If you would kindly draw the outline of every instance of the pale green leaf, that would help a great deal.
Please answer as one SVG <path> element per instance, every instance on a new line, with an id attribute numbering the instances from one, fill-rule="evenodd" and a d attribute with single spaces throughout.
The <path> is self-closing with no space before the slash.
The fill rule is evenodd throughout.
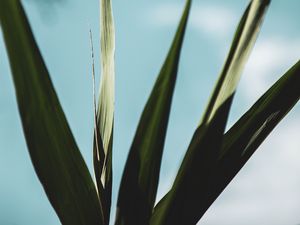
<path id="1" fill-rule="evenodd" d="M 114 118 L 115 72 L 115 61 L 114 57 L 115 51 L 115 33 L 112 9 L 112 4 L 111 0 L 100 0 L 100 15 L 101 57 L 101 70 L 100 93 L 98 101 L 98 106 L 96 114 L 96 118 L 93 153 L 94 151 L 94 167 L 98 190 L 100 199 L 104 206 L 105 222 L 109 223 L 109 218 L 111 203 L 112 175 L 112 153 L 113 131 Z"/>

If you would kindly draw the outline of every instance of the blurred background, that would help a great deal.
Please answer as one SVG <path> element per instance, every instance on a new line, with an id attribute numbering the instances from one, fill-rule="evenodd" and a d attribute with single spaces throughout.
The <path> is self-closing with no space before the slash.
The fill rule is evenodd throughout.
<path id="1" fill-rule="evenodd" d="M 169 48 L 184 4 L 184 0 L 133 0 L 129 1 L 114 0 L 113 4 L 116 30 L 116 100 L 114 148 L 113 159 L 114 166 L 113 201 L 112 219 L 114 217 L 118 188 L 127 154 L 142 110 Z M 90 55 L 89 28 L 93 30 L 96 59 L 97 83 L 100 77 L 99 58 L 99 1 L 61 0 L 24 0 L 23 3 L 36 38 L 49 70 L 57 92 L 75 137 L 90 170 L 92 171 L 92 145 L 93 123 L 91 59 Z M 158 194 L 158 200 L 168 191 L 193 133 L 199 121 L 224 61 L 235 29 L 248 1 L 194 0 L 181 57 L 178 77 L 165 147 Z M 206 225 L 251 225 L 255 224 L 268 225 L 296 225 L 300 223 L 300 190 L 300 105 L 298 104 L 268 138 L 208 211 L 199 224 Z M 2 36 L 0 36 L 0 225 L 59 225 L 59 221 L 46 196 L 36 176 L 28 154 L 17 109 L 15 94 Z M 268 12 L 261 32 L 245 70 L 238 89 L 231 112 L 228 128 L 250 107 L 263 92 L 297 61 L 300 57 L 299 0 L 273 0 Z"/>

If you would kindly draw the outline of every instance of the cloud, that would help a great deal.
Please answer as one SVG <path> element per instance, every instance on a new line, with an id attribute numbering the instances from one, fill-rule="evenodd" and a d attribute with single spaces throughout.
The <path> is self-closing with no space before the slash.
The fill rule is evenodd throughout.
<path id="1" fill-rule="evenodd" d="M 291 67 L 295 63 L 299 60 L 300 52 L 300 39 L 293 39 L 281 38 L 269 37 L 271 38 L 266 38 L 258 42 L 254 48 L 253 52 L 250 57 L 245 69 L 245 74 L 241 81 L 241 89 L 246 98 L 252 102 L 258 98 L 262 94 L 266 91 L 269 86 L 273 83 Z"/>
<path id="2" fill-rule="evenodd" d="M 211 35 L 214 35 L 211 37 L 217 37 L 221 38 L 230 33 L 231 29 L 234 25 L 236 20 L 236 16 L 234 12 L 230 9 L 222 6 L 216 5 L 194 5 L 191 11 L 189 22 L 189 26 L 196 31 Z M 155 8 L 148 12 L 148 20 L 152 23 L 157 26 L 173 26 L 177 24 L 183 10 L 183 6 L 179 4 L 174 3 L 172 4 L 161 4 Z"/>
<path id="3" fill-rule="evenodd" d="M 230 33 L 231 28 L 234 26 L 236 20 L 235 15 L 231 10 L 224 7 L 215 6 L 211 6 L 201 7 L 197 6 L 192 12 L 191 17 L 191 24 L 194 29 L 210 34 L 214 34 L 220 37 L 224 36 Z"/>

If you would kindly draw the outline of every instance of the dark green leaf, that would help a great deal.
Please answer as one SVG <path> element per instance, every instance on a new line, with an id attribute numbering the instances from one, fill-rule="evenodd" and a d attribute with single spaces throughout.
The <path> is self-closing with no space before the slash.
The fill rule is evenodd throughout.
<path id="1" fill-rule="evenodd" d="M 172 45 L 165 62 L 161 70 L 154 87 L 142 114 L 130 151 L 125 168 L 121 183 L 118 202 L 118 208 L 116 224 L 121 225 L 148 224 L 154 205 L 159 177 L 160 166 L 170 111 L 172 98 L 176 81 L 179 58 L 190 8 L 191 2 L 188 0 Z"/>
<path id="2" fill-rule="evenodd" d="M 210 188 L 209 192 L 202 199 L 204 207 L 201 209 L 204 214 L 208 206 L 210 206 L 216 199 L 245 164 L 252 155 L 272 131 L 294 106 L 299 101 L 300 95 L 300 62 L 298 62 L 283 76 L 257 101 L 234 125 L 224 136 L 221 153 L 218 160 L 217 164 L 211 173 L 209 180 L 207 181 Z M 170 194 L 168 193 L 159 203 L 155 208 L 155 213 L 160 214 Z"/>
<path id="3" fill-rule="evenodd" d="M 25 14 L 19 0 L 0 0 L 0 20 L 9 57 L 16 92 L 17 100 L 25 136 L 31 159 L 37 174 L 51 203 L 63 224 L 70 225 L 103 225 L 100 207 L 94 183 L 74 139 L 52 84 L 46 67 L 37 46 Z"/>
<path id="4" fill-rule="evenodd" d="M 269 1 L 257 0 L 252 0 L 247 8 L 238 26 L 229 54 L 202 120 L 199 126 L 196 130 L 191 141 L 184 159 L 175 180 L 171 190 L 166 198 L 159 206 L 159 210 L 155 210 L 151 220 L 151 224 L 156 225 L 167 225 L 182 224 L 191 225 L 196 224 L 203 214 L 202 208 L 209 207 L 209 205 L 204 205 L 202 198 L 207 195 L 209 195 L 210 187 L 207 182 L 211 175 L 211 172 L 216 165 L 222 142 L 224 130 L 235 91 L 242 71 L 259 32 Z"/>
<path id="5" fill-rule="evenodd" d="M 206 199 L 202 199 L 210 205 L 220 194 L 238 172 L 276 126 L 294 106 L 298 101 L 300 97 L 300 61 L 299 61 L 284 75 L 258 100 L 234 125 L 225 135 L 222 147 L 222 151 L 219 157 L 218 164 L 212 174 L 210 181 L 210 196 Z"/>

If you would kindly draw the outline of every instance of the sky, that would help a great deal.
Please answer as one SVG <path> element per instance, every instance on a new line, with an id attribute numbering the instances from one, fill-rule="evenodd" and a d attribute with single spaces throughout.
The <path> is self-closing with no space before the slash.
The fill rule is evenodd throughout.
<path id="1" fill-rule="evenodd" d="M 112 217 L 114 217 L 118 188 L 127 154 L 141 113 L 171 43 L 184 4 L 183 0 L 131 0 L 129 5 L 127 1 L 115 0 L 113 4 L 116 30 L 116 100 L 113 166 L 114 172 Z M 24 0 L 23 3 L 39 46 L 73 133 L 90 170 L 92 171 L 92 144 L 93 116 L 91 64 L 89 38 L 89 28 L 93 31 L 95 49 L 99 49 L 99 1 L 66 0 L 44 1 Z M 225 59 L 236 27 L 248 1 L 194 0 L 183 47 L 163 158 L 158 195 L 158 200 L 168 191 L 193 133 L 197 125 Z M 271 225 L 300 225 L 300 193 L 299 189 L 300 181 L 300 108 L 299 103 L 267 139 L 206 213 L 199 224 L 204 225 L 250 225 L 254 224 Z M 46 196 L 35 174 L 29 157 L 20 122 L 11 75 L 2 36 L 0 36 L 0 225 L 59 225 L 59 221 Z M 267 14 L 259 37 L 245 69 L 234 101 L 229 120 L 228 128 L 252 105 L 261 94 L 300 58 L 299 0 L 273 0 Z M 96 54 L 97 81 L 99 81 L 99 50 Z"/>

